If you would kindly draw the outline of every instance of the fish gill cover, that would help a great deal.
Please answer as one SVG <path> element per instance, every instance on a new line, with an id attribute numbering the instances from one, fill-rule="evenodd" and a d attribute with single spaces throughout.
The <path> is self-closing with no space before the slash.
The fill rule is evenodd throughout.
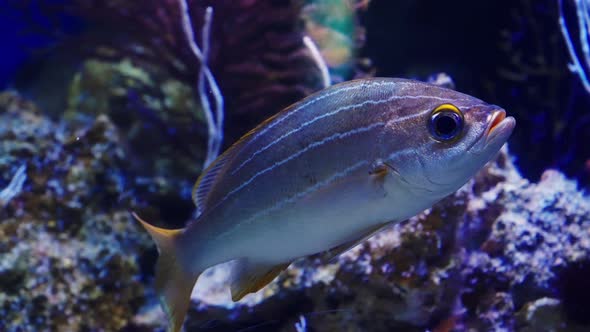
<path id="1" fill-rule="evenodd" d="M 506 149 L 461 190 L 408 222 L 384 231 L 334 261 L 318 255 L 298 261 L 269 286 L 234 305 L 226 290 L 228 266 L 214 268 L 199 279 L 185 326 L 186 331 L 427 331 L 499 330 L 520 331 L 559 330 L 583 331 L 589 327 L 586 300 L 590 291 L 590 199 L 583 193 L 590 185 L 590 94 L 584 87 L 590 56 L 583 43 L 588 41 L 587 1 L 579 0 L 433 2 L 429 1 L 275 0 L 186 1 L 196 45 L 209 44 L 207 65 L 221 91 L 224 103 L 223 149 L 260 121 L 325 85 L 324 65 L 333 82 L 372 75 L 424 78 L 436 72 L 448 72 L 457 89 L 497 104 L 517 117 L 518 127 Z M 199 92 L 199 77 L 204 68 L 187 41 L 180 1 L 7 0 L 0 4 L 2 36 L 0 122 L 0 330 L 13 331 L 119 331 L 157 331 L 166 326 L 152 289 L 156 249 L 128 212 L 133 209 L 152 222 L 171 227 L 181 226 L 195 214 L 189 192 L 205 161 L 210 132 L 202 97 L 216 104 L 213 94 Z M 212 8 L 210 33 L 203 36 L 208 7 Z"/>

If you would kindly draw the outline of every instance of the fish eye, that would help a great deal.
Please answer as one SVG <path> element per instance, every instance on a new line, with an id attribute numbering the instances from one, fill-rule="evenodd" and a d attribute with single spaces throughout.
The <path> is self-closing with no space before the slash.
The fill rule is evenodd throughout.
<path id="1" fill-rule="evenodd" d="M 449 141 L 455 139 L 462 131 L 464 123 L 463 113 L 456 106 L 449 104 L 443 104 L 434 109 L 430 115 L 429 126 L 430 133 L 433 138 L 439 141 Z"/>

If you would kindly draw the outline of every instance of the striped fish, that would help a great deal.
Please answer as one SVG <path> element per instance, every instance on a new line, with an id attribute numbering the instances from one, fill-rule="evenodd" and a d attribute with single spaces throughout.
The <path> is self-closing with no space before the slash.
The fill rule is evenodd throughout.
<path id="1" fill-rule="evenodd" d="M 335 255 L 347 250 L 385 226 L 412 217 L 458 189 L 498 152 L 513 130 L 516 122 L 498 107 L 461 93 L 425 83 L 405 79 L 373 78 L 341 83 L 310 96 L 280 112 L 247 134 L 224 153 L 202 174 L 195 186 L 193 196 L 199 216 L 184 229 L 170 230 L 158 228 L 140 220 L 157 244 L 160 254 L 156 271 L 156 287 L 169 321 L 169 331 L 179 331 L 189 305 L 191 291 L 200 273 L 216 264 L 236 260 L 238 268 L 233 273 L 231 292 L 234 301 L 265 286 L 297 258 L 328 250 Z"/>

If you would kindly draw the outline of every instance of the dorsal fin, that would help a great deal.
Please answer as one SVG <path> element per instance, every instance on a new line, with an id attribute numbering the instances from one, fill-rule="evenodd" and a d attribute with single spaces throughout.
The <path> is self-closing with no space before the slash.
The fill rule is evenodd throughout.
<path id="1" fill-rule="evenodd" d="M 210 165 L 203 171 L 193 187 L 192 196 L 194 202 L 197 208 L 197 216 L 201 215 L 206 209 L 207 202 L 206 201 L 210 191 L 227 162 L 239 151 L 241 146 L 245 144 L 252 135 L 259 131 L 265 126 L 280 115 L 292 107 L 292 106 L 270 117 L 254 128 L 245 134 L 238 140 L 234 143 L 220 156 Z"/>
<path id="2" fill-rule="evenodd" d="M 206 207 L 206 200 L 211 189 L 221 171 L 224 167 L 226 162 L 229 158 L 227 158 L 228 154 L 225 153 L 213 162 L 208 168 L 203 171 L 201 175 L 196 182 L 193 188 L 192 197 L 195 204 L 197 208 L 197 216 L 202 214 Z"/>

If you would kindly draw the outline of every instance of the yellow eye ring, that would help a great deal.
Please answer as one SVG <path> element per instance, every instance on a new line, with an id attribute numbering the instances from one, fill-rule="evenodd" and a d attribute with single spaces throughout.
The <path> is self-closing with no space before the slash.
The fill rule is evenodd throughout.
<path id="1" fill-rule="evenodd" d="M 432 112 L 432 116 L 433 115 L 436 113 L 443 111 L 450 111 L 455 113 L 461 117 L 462 118 L 463 118 L 463 114 L 455 105 L 447 103 L 437 106 Z"/>
<path id="2" fill-rule="evenodd" d="M 462 132 L 464 125 L 464 117 L 462 112 L 455 106 L 451 104 L 441 104 L 433 110 L 430 116 L 428 127 L 431 135 L 435 140 L 443 142 L 447 141 L 451 141 L 459 137 Z"/>

